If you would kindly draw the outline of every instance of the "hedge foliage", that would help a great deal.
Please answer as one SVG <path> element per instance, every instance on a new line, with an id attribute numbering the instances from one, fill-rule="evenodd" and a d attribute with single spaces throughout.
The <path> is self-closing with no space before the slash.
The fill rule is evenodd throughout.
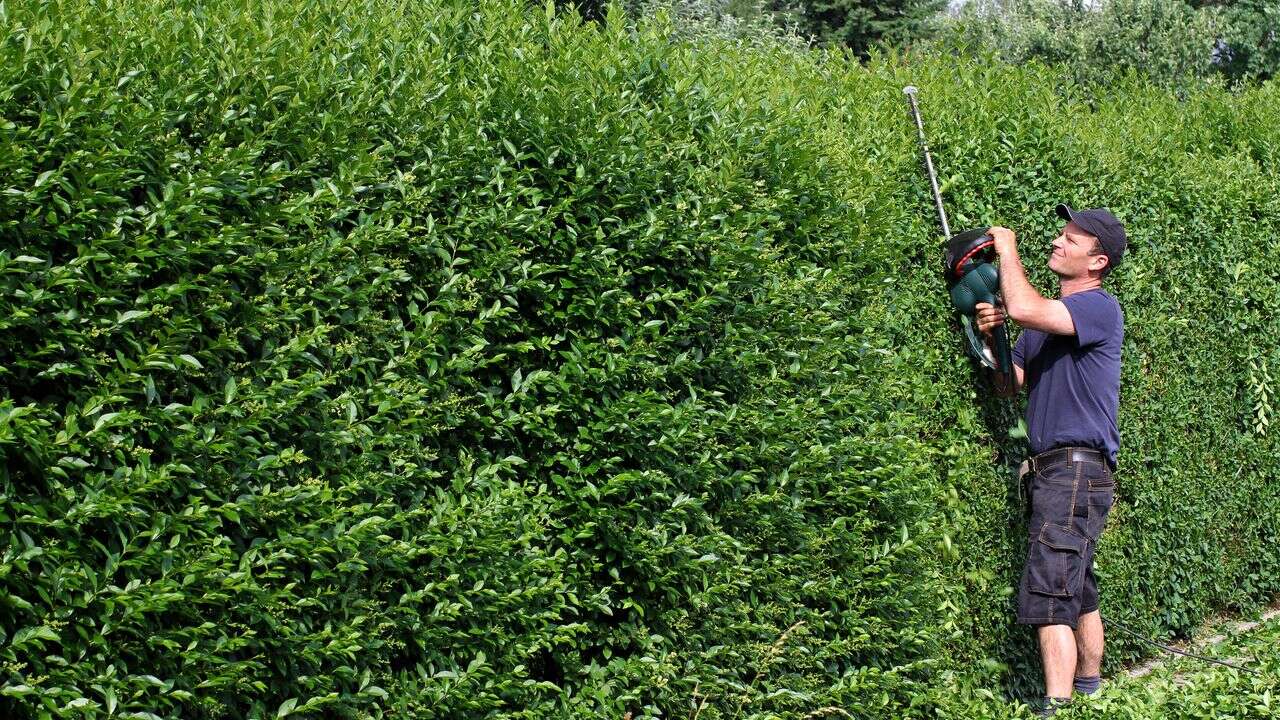
<path id="1" fill-rule="evenodd" d="M 1210 89 L 1180 101 L 1134 83 L 1085 101 L 1053 71 L 920 56 L 855 61 L 780 45 L 691 37 L 663 23 L 584 25 L 574 15 L 498 0 L 116 2 L 53 0 L 0 7 L 0 444 L 5 460 L 0 478 L 0 713 L 13 717 L 702 717 L 955 717 L 1018 712 L 996 698 L 1038 682 L 1026 632 L 1009 625 L 1024 530 L 1009 467 L 1020 459 L 1015 407 L 993 400 L 960 348 L 939 275 L 939 246 L 900 87 L 918 84 L 956 226 L 1002 223 L 1018 228 L 1035 280 L 1048 289 L 1048 271 L 1033 260 L 1053 236 L 1052 203 L 1107 204 L 1129 223 L 1133 255 L 1111 280 L 1127 312 L 1119 501 L 1098 560 L 1105 607 L 1157 634 L 1184 632 L 1216 608 L 1249 606 L 1280 587 L 1280 493 L 1271 405 L 1280 362 L 1279 101 L 1274 84 L 1233 96 Z M 1115 642 L 1114 660 L 1139 651 Z"/>

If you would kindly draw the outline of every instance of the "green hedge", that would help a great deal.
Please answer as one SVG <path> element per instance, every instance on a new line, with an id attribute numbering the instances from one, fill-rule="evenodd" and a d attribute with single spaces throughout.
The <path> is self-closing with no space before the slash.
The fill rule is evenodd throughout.
<path id="1" fill-rule="evenodd" d="M 1249 605 L 1280 588 L 1280 490 L 1269 404 L 1280 362 L 1280 196 L 1273 170 L 1280 153 L 1277 87 L 1175 100 L 1133 83 L 1100 100 L 1077 98 L 1052 70 L 916 56 L 857 62 L 779 46 L 693 37 L 657 23 L 582 25 L 575 16 L 506 2 L 64 2 L 4 6 L 0 65 L 0 521 L 5 529 L 0 565 L 0 713 L 16 717 L 648 717 L 964 717 L 1036 682 L 1027 631 L 1009 626 L 1023 530 L 1009 467 L 1020 459 L 1013 406 L 997 402 L 962 355 L 939 275 L 939 246 L 900 87 L 917 83 L 957 226 L 1000 222 L 1019 230 L 1035 281 L 1048 282 L 1035 254 L 1051 239 L 1053 202 L 1106 203 L 1130 224 L 1133 256 L 1112 280 L 1127 313 L 1119 501 L 1098 560 L 1105 607 L 1156 634 L 1184 631 L 1217 608 Z M 1116 642 L 1117 661 L 1139 651 Z"/>

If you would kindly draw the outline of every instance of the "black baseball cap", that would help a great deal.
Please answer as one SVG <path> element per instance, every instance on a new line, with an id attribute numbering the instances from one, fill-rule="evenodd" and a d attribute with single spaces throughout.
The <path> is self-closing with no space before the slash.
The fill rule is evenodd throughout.
<path id="1" fill-rule="evenodd" d="M 1122 224 L 1107 208 L 1093 208 L 1077 211 L 1065 204 L 1060 204 L 1055 208 L 1058 216 L 1075 224 L 1088 233 L 1096 237 L 1109 260 L 1109 266 L 1113 268 L 1119 264 L 1127 246 L 1127 238 Z"/>

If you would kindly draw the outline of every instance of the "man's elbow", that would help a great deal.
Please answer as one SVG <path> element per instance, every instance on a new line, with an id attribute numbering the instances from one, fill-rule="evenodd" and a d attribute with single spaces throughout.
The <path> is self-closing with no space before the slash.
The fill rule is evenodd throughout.
<path id="1" fill-rule="evenodd" d="M 1026 323 L 1029 313 L 1029 309 L 1026 304 L 1019 302 L 1008 302 L 1005 307 L 1005 312 L 1008 318 L 1020 324 Z"/>

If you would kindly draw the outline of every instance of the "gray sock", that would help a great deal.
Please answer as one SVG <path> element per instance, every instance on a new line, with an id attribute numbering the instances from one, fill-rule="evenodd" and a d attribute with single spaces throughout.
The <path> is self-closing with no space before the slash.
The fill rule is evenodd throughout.
<path id="1" fill-rule="evenodd" d="M 1073 681 L 1073 692 L 1088 695 L 1096 693 L 1100 689 L 1101 679 L 1100 675 L 1086 677 L 1075 677 Z"/>

